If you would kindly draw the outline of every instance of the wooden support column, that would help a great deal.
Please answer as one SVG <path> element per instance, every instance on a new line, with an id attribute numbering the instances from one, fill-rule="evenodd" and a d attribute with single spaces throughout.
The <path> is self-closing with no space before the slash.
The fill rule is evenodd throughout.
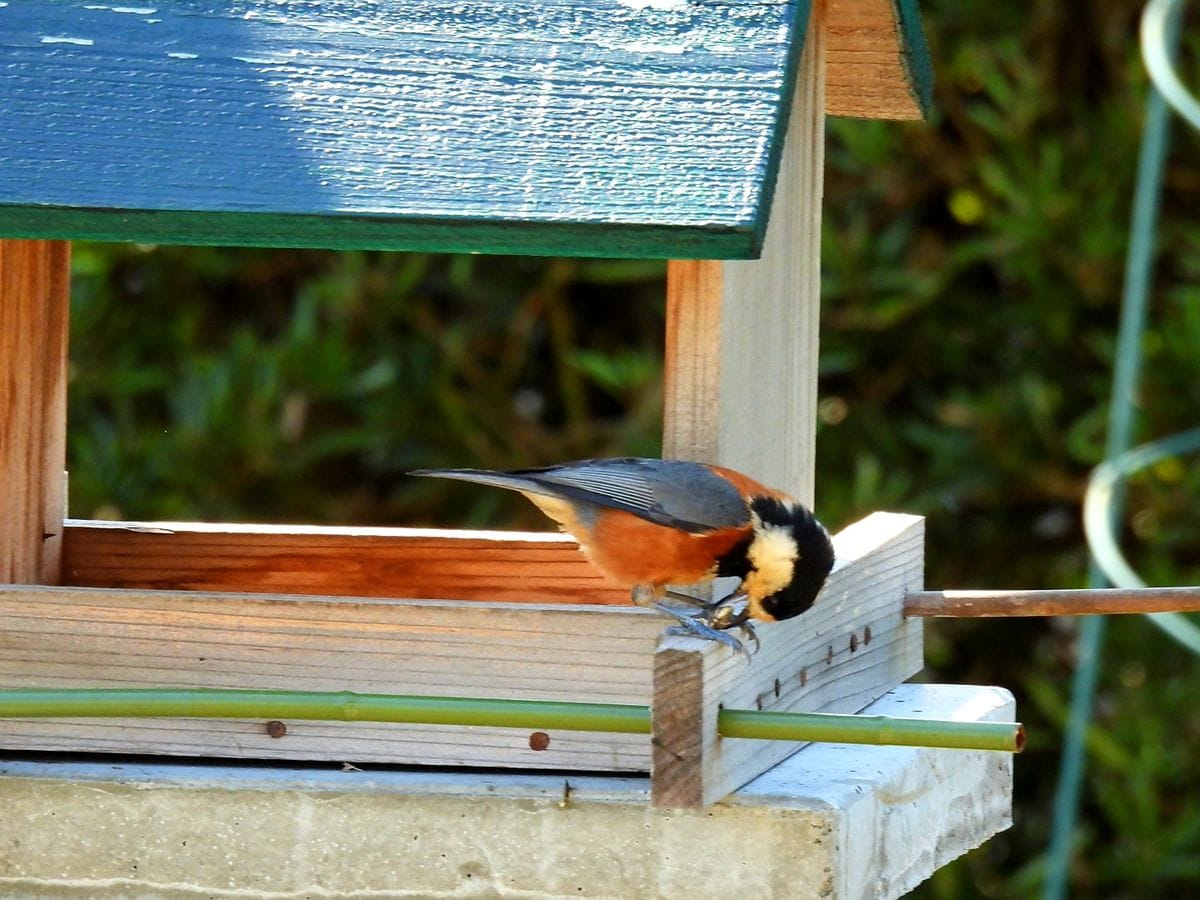
<path id="1" fill-rule="evenodd" d="M 672 261 L 668 266 L 665 398 L 663 456 L 719 463 L 738 469 L 811 505 L 813 497 L 818 349 L 821 210 L 824 156 L 824 4 L 815 2 L 804 45 L 769 227 L 761 259 L 748 261 Z"/>
<path id="2" fill-rule="evenodd" d="M 66 417 L 66 366 L 69 289 L 69 243 L 58 241 L 0 240 L 0 499 L 0 582 L 54 584 L 60 581 L 64 488 Z"/>

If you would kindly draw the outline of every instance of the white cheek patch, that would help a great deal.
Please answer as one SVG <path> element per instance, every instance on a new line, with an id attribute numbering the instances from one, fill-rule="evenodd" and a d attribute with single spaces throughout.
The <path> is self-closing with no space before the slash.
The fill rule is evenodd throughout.
<path id="1" fill-rule="evenodd" d="M 752 568 L 743 582 L 743 588 L 752 599 L 757 600 L 775 593 L 789 584 L 792 580 L 796 561 L 799 555 L 799 550 L 790 530 L 782 526 L 764 526 L 754 517 L 755 536 L 747 552 L 747 558 Z"/>

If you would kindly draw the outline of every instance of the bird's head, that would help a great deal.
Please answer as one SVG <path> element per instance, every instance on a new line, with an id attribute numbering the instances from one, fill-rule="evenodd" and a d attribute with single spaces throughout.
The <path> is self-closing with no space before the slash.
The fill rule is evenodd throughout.
<path id="1" fill-rule="evenodd" d="M 751 618 L 767 621 L 780 621 L 794 617 L 810 608 L 833 566 L 834 550 L 829 534 L 821 523 L 802 504 L 773 497 L 758 496 L 750 501 L 752 532 L 745 552 L 740 592 L 746 596 L 748 604 L 746 611 Z"/>

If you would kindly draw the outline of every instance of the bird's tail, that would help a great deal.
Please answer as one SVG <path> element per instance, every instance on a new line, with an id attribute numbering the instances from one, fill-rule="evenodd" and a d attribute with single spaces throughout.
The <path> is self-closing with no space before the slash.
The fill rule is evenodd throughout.
<path id="1" fill-rule="evenodd" d="M 423 469 L 410 471 L 410 475 L 425 477 L 434 477 L 471 482 L 518 491 L 544 494 L 549 493 L 547 486 L 529 477 L 514 473 L 473 469 Z"/>

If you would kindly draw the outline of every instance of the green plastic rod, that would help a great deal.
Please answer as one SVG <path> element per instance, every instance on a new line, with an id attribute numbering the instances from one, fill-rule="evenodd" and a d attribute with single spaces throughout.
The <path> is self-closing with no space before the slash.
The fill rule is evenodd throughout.
<path id="1" fill-rule="evenodd" d="M 369 694 L 201 689 L 26 689 L 0 691 L 0 718 L 112 718 L 243 718 L 268 720 L 305 719 L 363 721 L 647 734 L 651 732 L 650 709 L 636 705 Z M 1019 752 L 1024 740 L 1022 727 L 1016 723 L 946 721 L 868 716 L 738 710 L 721 710 L 717 730 L 725 737 L 867 744 L 885 744 Z"/>
<path id="2" fill-rule="evenodd" d="M 650 734 L 650 719 L 647 707 L 613 704 L 369 694 L 353 692 L 309 692 L 202 689 L 31 689 L 0 691 L 0 717 L 123 717 L 242 718 L 271 720 L 304 719 L 505 727 Z"/>
<path id="3" fill-rule="evenodd" d="M 721 710 L 718 719 L 718 730 L 724 737 L 887 745 L 919 746 L 939 748 L 1020 752 L 1026 742 L 1023 725 L 1013 722 L 962 722 L 866 715 L 848 715 L 740 710 Z"/>

